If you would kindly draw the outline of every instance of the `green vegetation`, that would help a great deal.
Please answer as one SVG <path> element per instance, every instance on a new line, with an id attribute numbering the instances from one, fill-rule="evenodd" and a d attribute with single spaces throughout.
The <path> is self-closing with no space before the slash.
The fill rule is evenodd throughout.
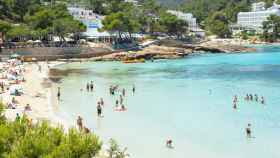
<path id="1" fill-rule="evenodd" d="M 268 20 L 263 23 L 263 34 L 262 38 L 266 41 L 271 42 L 275 42 L 278 38 L 279 40 L 280 34 L 280 17 L 275 15 L 270 15 L 272 16 L 268 17 Z"/>
<path id="2" fill-rule="evenodd" d="M 4 118 L 3 113 L 3 106 L 1 103 L 0 108 L 0 158 L 17 158 L 21 157 L 36 158 L 40 157 L 43 158 L 56 158 L 60 157 L 77 158 L 91 158 L 97 154 L 101 148 L 101 143 L 98 137 L 93 134 L 89 133 L 80 132 L 74 129 L 71 129 L 65 134 L 62 128 L 56 127 L 50 127 L 46 122 L 42 122 L 35 125 L 30 124 L 29 120 L 25 117 L 18 119 L 13 122 L 9 122 Z"/>
<path id="3" fill-rule="evenodd" d="M 61 41 L 65 41 L 65 36 L 70 34 L 79 35 L 79 33 L 85 30 L 85 26 L 78 21 L 74 20 L 72 16 L 68 13 L 67 8 L 65 3 L 59 2 L 61 3 L 56 3 L 53 0 L 51 4 L 47 1 L 33 0 L 2 0 L 0 3 L 0 30 L 5 36 L 6 40 L 20 41 L 24 41 L 30 39 L 39 39 L 43 41 L 49 41 L 54 36 L 60 36 Z"/>
<path id="4" fill-rule="evenodd" d="M 103 26 L 102 30 L 112 32 L 118 32 L 118 37 L 121 39 L 126 39 L 130 40 L 132 38 L 131 34 L 139 32 L 148 33 L 153 35 L 157 33 L 163 33 L 167 35 L 174 36 L 181 38 L 185 36 L 187 32 L 188 28 L 186 22 L 177 18 L 177 17 L 166 12 L 165 8 L 160 6 L 153 0 L 143 0 L 139 1 L 140 6 L 136 6 L 130 3 L 127 3 L 123 0 L 112 0 L 106 4 L 107 8 L 105 8 L 107 14 L 105 18 L 102 22 Z"/>

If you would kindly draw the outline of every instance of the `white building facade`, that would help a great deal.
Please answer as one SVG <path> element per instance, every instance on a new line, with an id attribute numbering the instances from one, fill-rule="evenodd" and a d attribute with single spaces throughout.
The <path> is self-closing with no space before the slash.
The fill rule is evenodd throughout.
<path id="1" fill-rule="evenodd" d="M 167 12 L 173 15 L 177 16 L 177 18 L 185 21 L 188 23 L 188 26 L 190 30 L 196 30 L 198 27 L 196 17 L 195 19 L 191 13 L 186 13 L 178 11 L 170 10 L 167 11 Z"/>
<path id="2" fill-rule="evenodd" d="M 176 16 L 179 19 L 186 21 L 188 24 L 188 28 L 190 32 L 192 32 L 197 35 L 202 37 L 206 35 L 205 34 L 204 30 L 200 29 L 198 24 L 197 23 L 197 19 L 192 15 L 194 14 L 189 13 L 185 13 L 180 11 L 170 10 L 166 11 L 171 14 Z"/>
<path id="3" fill-rule="evenodd" d="M 238 13 L 237 18 L 237 25 L 234 25 L 233 34 L 238 33 L 238 31 L 247 30 L 254 30 L 257 32 L 262 32 L 263 22 L 266 21 L 269 16 L 274 15 L 280 16 L 280 6 L 276 4 L 275 3 L 272 7 L 265 9 L 265 4 L 264 2 L 260 2 L 258 3 L 253 3 L 252 6 L 252 11 L 250 12 L 242 12 Z"/>

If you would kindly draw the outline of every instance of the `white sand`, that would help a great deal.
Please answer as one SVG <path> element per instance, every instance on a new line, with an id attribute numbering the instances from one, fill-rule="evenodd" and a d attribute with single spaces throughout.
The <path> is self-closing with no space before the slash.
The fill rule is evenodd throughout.
<path id="1" fill-rule="evenodd" d="M 55 109 L 57 109 L 58 104 L 55 93 L 56 89 L 55 84 L 51 83 L 52 87 L 45 88 L 42 84 L 44 80 L 48 80 L 48 73 L 49 69 L 46 62 L 40 62 L 42 69 L 41 73 L 38 70 L 38 65 L 34 63 L 25 63 L 25 69 L 24 78 L 27 81 L 21 84 L 25 93 L 21 96 L 16 96 L 15 99 L 19 102 L 19 106 L 15 109 L 7 109 L 5 112 L 5 116 L 10 120 L 14 120 L 16 116 L 16 113 L 20 113 L 21 117 L 24 112 L 24 107 L 28 104 L 30 104 L 32 111 L 26 112 L 27 116 L 32 119 L 35 124 L 38 121 L 45 120 L 49 122 L 54 125 L 62 125 L 66 128 L 68 128 L 66 121 L 63 121 L 63 119 L 58 117 L 55 113 Z M 3 102 L 6 103 L 10 101 L 13 98 L 7 92 L 2 95 Z M 52 67 L 63 63 L 61 62 L 54 62 L 49 64 L 49 67 Z M 35 94 L 40 94 L 40 97 L 36 97 Z"/>

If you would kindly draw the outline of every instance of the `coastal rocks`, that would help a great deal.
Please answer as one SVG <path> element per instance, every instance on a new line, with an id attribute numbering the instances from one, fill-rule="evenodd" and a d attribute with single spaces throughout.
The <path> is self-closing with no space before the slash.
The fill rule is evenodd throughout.
<path id="1" fill-rule="evenodd" d="M 220 53 L 230 53 L 247 52 L 255 52 L 256 50 L 257 49 L 253 48 L 237 45 L 231 45 L 215 44 L 202 44 L 198 45 L 194 47 L 194 51 L 199 51 L 199 52 L 203 51 L 203 52 Z"/>
<path id="2" fill-rule="evenodd" d="M 191 51 L 193 50 L 188 49 L 173 47 L 168 47 L 162 46 L 152 45 L 148 47 L 147 47 L 140 51 L 133 51 L 125 52 L 115 53 L 108 55 L 103 56 L 94 58 L 92 58 L 92 60 L 97 61 L 113 61 L 118 60 L 116 61 L 131 60 L 144 59 L 148 60 L 153 59 L 176 59 L 181 58 L 193 52 Z"/>

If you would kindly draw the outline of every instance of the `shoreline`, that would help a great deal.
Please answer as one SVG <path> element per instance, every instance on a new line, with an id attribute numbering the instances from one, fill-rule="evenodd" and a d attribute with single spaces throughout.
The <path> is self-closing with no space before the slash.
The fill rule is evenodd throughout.
<path id="1" fill-rule="evenodd" d="M 16 101 L 20 104 L 14 109 L 5 109 L 5 115 L 8 120 L 15 120 L 17 112 L 21 117 L 25 113 L 30 120 L 31 118 L 33 123 L 40 121 L 46 121 L 55 126 L 59 126 L 63 125 L 63 129 L 68 129 L 69 125 L 64 119 L 60 117 L 56 114 L 58 105 L 55 98 L 55 88 L 56 86 L 54 82 L 50 81 L 48 77 L 49 69 L 59 65 L 64 64 L 64 62 L 59 62 L 55 61 L 48 64 L 46 62 L 30 63 L 24 63 L 25 71 L 23 75 L 26 81 L 20 84 L 23 88 L 24 94 L 20 96 L 15 96 Z M 12 97 L 9 92 L 5 92 L 2 96 L 2 100 L 4 104 L 9 103 Z M 29 104 L 31 108 L 31 111 L 24 111 L 24 106 Z M 38 64 L 42 67 L 41 73 L 37 70 Z"/>

